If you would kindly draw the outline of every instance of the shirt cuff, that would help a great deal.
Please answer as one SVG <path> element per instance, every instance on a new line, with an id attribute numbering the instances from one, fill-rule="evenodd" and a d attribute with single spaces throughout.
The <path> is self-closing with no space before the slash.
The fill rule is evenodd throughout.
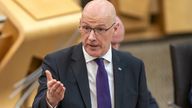
<path id="1" fill-rule="evenodd" d="M 46 97 L 46 101 L 48 105 L 48 108 L 57 108 L 58 105 L 57 105 L 53 107 L 49 102 Z"/>

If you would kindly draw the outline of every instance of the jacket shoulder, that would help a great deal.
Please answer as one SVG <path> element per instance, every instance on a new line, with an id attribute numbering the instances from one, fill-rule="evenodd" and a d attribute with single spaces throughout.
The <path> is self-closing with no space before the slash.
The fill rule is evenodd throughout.
<path id="1" fill-rule="evenodd" d="M 118 58 L 119 56 L 120 61 L 125 61 L 126 63 L 126 61 L 130 63 L 130 62 L 134 62 L 137 63 L 142 62 L 142 60 L 136 57 L 129 52 L 121 51 L 114 50 L 113 52 L 116 54 L 117 54 Z"/>
<path id="2" fill-rule="evenodd" d="M 72 55 L 73 51 L 74 48 L 78 46 L 76 44 L 75 46 L 67 47 L 69 48 L 62 49 L 49 53 L 45 56 L 45 58 L 48 57 L 50 57 L 54 59 L 59 59 L 69 57 Z"/>

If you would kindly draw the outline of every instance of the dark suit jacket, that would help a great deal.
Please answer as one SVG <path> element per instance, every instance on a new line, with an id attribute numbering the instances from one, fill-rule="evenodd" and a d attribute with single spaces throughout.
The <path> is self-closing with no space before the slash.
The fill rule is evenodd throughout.
<path id="1" fill-rule="evenodd" d="M 189 95 L 189 99 L 191 107 L 192 107 L 192 84 L 191 82 L 191 87 Z"/>
<path id="2" fill-rule="evenodd" d="M 90 92 L 89 85 L 87 71 L 82 49 L 82 44 L 68 48 L 48 55 L 45 58 L 42 66 L 43 70 L 43 74 L 40 76 L 39 81 L 40 85 L 36 96 L 33 104 L 33 108 L 47 108 L 46 99 L 47 81 L 44 72 L 47 69 L 51 71 L 54 78 L 62 82 L 66 88 L 64 99 L 59 103 L 58 108 L 91 108 L 91 100 L 89 90 Z M 149 94 L 147 89 L 146 80 L 143 62 L 127 53 L 123 52 L 115 51 L 117 50 L 112 49 L 112 57 L 114 76 L 114 92 L 115 104 L 115 108 L 148 108 L 149 102 Z"/>

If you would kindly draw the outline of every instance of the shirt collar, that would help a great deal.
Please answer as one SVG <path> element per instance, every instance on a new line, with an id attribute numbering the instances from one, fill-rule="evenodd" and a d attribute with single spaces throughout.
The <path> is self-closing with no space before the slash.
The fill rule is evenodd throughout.
<path id="1" fill-rule="evenodd" d="M 106 54 L 101 57 L 102 58 L 103 58 L 109 62 L 109 63 L 112 62 L 112 53 L 111 44 L 110 47 Z M 83 51 L 83 52 L 85 59 L 86 63 L 92 61 L 98 57 L 96 57 L 90 56 L 85 50 L 83 45 L 82 47 Z"/>

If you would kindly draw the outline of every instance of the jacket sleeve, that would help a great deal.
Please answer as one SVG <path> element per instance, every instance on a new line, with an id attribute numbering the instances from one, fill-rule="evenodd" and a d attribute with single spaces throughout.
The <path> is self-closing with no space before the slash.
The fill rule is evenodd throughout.
<path id="1" fill-rule="evenodd" d="M 158 104 L 155 99 L 155 97 L 154 99 L 150 91 L 148 91 L 149 93 L 149 108 L 159 108 Z"/>
<path id="2" fill-rule="evenodd" d="M 141 60 L 140 70 L 139 79 L 139 95 L 138 99 L 137 108 L 149 108 L 149 93 L 147 88 L 147 84 L 145 72 L 144 64 Z"/>
<path id="3" fill-rule="evenodd" d="M 192 108 L 192 83 L 191 86 L 191 90 L 190 88 L 189 98 L 191 106 Z"/>
<path id="4" fill-rule="evenodd" d="M 49 70 L 52 74 L 53 77 L 56 78 L 55 75 L 56 77 L 56 73 L 54 68 L 56 67 L 53 59 L 52 59 L 48 56 L 46 56 L 42 64 L 42 70 L 41 74 L 42 72 L 41 77 L 40 75 L 38 82 L 39 80 L 39 85 L 37 93 L 33 103 L 32 108 L 49 108 L 46 100 L 47 84 L 47 78 L 46 80 L 45 70 Z"/>

